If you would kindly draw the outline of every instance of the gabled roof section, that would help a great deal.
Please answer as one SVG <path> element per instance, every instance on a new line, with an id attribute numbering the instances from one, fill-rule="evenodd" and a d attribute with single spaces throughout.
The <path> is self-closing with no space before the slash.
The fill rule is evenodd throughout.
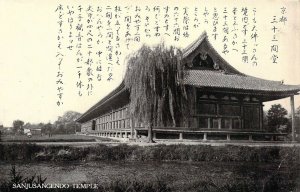
<path id="1" fill-rule="evenodd" d="M 236 74 L 244 76 L 245 74 L 242 73 L 230 65 L 214 48 L 209 41 L 208 38 L 206 31 L 204 31 L 196 40 L 186 47 L 183 51 L 183 60 L 185 60 L 187 62 L 191 62 L 194 57 L 202 50 L 206 51 L 209 55 L 213 58 L 214 62 L 217 62 L 221 69 L 225 70 L 228 73 Z"/>
<path id="2" fill-rule="evenodd" d="M 183 50 L 183 61 L 192 63 L 191 62 L 195 56 L 201 52 L 206 52 L 213 58 L 214 62 L 217 62 L 221 70 L 210 70 L 200 69 L 194 70 L 191 68 L 187 67 L 184 74 L 184 84 L 198 87 L 207 88 L 216 88 L 236 90 L 245 91 L 252 91 L 263 92 L 268 94 L 277 93 L 289 95 L 297 94 L 300 90 L 300 85 L 285 85 L 279 81 L 272 81 L 259 78 L 243 74 L 233 67 L 219 55 L 219 54 L 213 47 L 209 41 L 206 32 L 203 32 L 198 38 Z"/>
<path id="3" fill-rule="evenodd" d="M 185 48 L 183 50 L 183 58 L 185 58 L 191 54 L 191 53 L 197 49 L 204 40 L 206 37 L 207 39 L 207 34 L 205 30 L 199 37 Z"/>

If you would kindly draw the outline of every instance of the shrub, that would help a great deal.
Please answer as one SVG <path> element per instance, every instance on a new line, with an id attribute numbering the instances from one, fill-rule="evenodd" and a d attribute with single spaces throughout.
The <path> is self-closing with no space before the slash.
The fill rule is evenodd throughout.
<path id="1" fill-rule="evenodd" d="M 44 184 L 47 178 L 43 178 L 41 175 L 37 175 L 35 174 L 31 176 L 25 178 L 21 172 L 17 172 L 15 166 L 13 165 L 11 169 L 10 174 L 11 179 L 8 181 L 3 182 L 0 186 L 1 191 L 8 191 L 6 192 L 13 191 L 40 191 L 40 189 L 31 189 L 29 190 L 25 188 L 13 188 L 13 186 L 17 186 L 19 184 L 26 183 L 27 185 L 40 184 L 38 185 Z M 47 188 L 46 191 L 48 191 Z"/>
<path id="2" fill-rule="evenodd" d="M 41 146 L 33 144 L 23 144 L 0 144 L 0 153 L 3 154 L 0 158 L 1 161 L 17 161 L 15 160 L 29 161 L 36 160 L 41 161 L 45 160 L 62 161 L 84 161 L 88 160 L 107 161 L 192 161 L 197 162 L 201 161 L 212 162 L 250 162 L 279 163 L 283 161 L 286 163 L 299 165 L 300 159 L 300 147 L 280 147 L 276 146 L 260 147 L 234 146 L 231 145 L 225 146 L 193 145 L 168 145 L 142 146 L 131 146 L 123 144 L 112 146 L 101 144 L 94 146 L 82 147 L 60 146 Z"/>
<path id="3" fill-rule="evenodd" d="M 139 180 L 136 178 L 132 178 L 128 179 L 124 178 L 118 178 L 118 179 L 111 181 L 111 183 L 106 187 L 102 187 L 106 190 L 104 191 L 121 192 L 125 192 L 123 191 L 130 192 L 171 192 L 171 188 L 169 186 L 168 188 L 167 182 L 159 178 L 158 178 L 154 181 L 147 181 Z"/>

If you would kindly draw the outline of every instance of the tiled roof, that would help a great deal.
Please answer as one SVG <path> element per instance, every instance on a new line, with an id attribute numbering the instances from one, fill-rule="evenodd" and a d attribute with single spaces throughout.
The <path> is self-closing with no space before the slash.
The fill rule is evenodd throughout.
<path id="1" fill-rule="evenodd" d="M 266 92 L 272 91 L 277 92 L 296 91 L 294 92 L 300 91 L 300 85 L 285 85 L 278 81 L 272 81 L 258 78 L 250 76 L 245 76 L 233 74 L 227 74 L 223 72 L 219 71 L 207 70 L 186 70 L 184 76 L 184 84 L 199 87 L 223 88 L 243 90 L 260 91 L 268 91 Z"/>
<path id="2" fill-rule="evenodd" d="M 110 100 L 114 97 L 115 97 L 121 92 L 126 90 L 124 83 L 124 81 L 122 81 L 120 85 L 117 87 L 111 92 L 94 105 L 87 111 L 79 117 L 76 121 L 79 122 L 83 122 L 87 119 L 91 119 L 92 118 L 88 117 L 89 115 L 98 109 L 106 103 L 111 101 Z"/>

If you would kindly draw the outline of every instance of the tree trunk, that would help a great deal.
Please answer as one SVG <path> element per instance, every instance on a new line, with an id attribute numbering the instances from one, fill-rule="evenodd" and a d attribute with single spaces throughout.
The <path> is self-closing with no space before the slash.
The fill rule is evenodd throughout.
<path id="1" fill-rule="evenodd" d="M 173 127 L 176 127 L 176 123 L 174 115 L 173 100 L 173 98 L 172 93 L 170 88 L 168 88 L 169 92 L 169 103 L 170 111 L 172 119 Z"/>
<path id="2" fill-rule="evenodd" d="M 154 124 L 150 123 L 146 126 L 148 126 L 148 143 L 155 143 L 155 141 L 153 139 L 153 125 Z"/>

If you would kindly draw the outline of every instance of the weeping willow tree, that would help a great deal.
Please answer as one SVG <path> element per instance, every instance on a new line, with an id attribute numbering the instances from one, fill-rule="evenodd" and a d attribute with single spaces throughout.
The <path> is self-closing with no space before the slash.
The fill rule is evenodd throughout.
<path id="1" fill-rule="evenodd" d="M 148 129 L 148 134 L 149 142 L 152 142 L 152 131 L 153 127 L 165 126 L 169 126 L 173 127 L 180 126 L 180 122 L 186 121 L 187 113 L 187 96 L 185 88 L 182 82 L 183 80 L 183 66 L 181 62 L 181 51 L 173 47 L 167 48 L 163 43 L 153 48 L 144 45 L 136 52 L 129 57 L 127 69 L 125 77 L 125 86 L 130 90 L 130 99 L 129 110 L 131 117 L 134 117 L 138 122 L 142 122 Z"/>

